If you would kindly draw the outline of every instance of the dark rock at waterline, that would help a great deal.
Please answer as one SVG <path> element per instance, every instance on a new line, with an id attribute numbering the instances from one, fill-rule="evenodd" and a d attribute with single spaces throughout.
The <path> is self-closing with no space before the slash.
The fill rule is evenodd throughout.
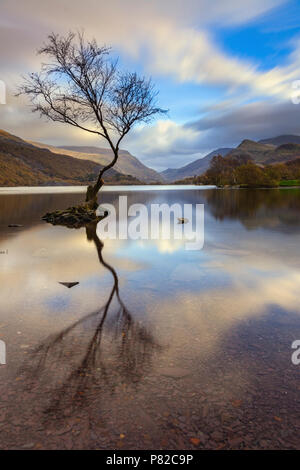
<path id="1" fill-rule="evenodd" d="M 189 221 L 189 219 L 185 218 L 177 218 L 178 220 L 178 224 L 182 224 L 190 222 Z"/>
<path id="2" fill-rule="evenodd" d="M 77 281 L 75 282 L 60 282 L 58 283 L 68 288 L 70 288 L 74 287 L 74 286 L 79 284 L 79 282 Z"/>
<path id="3" fill-rule="evenodd" d="M 61 225 L 65 226 L 69 228 L 79 228 L 85 226 L 90 223 L 96 223 L 105 217 L 108 213 L 105 209 L 104 216 L 97 216 L 95 210 L 90 208 L 86 206 L 74 206 L 64 210 L 59 210 L 50 213 L 46 213 L 41 219 L 54 225 Z"/>

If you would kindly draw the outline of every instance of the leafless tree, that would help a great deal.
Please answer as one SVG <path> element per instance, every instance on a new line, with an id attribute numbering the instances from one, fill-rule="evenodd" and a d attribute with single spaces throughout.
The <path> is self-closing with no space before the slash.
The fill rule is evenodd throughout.
<path id="1" fill-rule="evenodd" d="M 110 48 L 98 45 L 95 39 L 91 41 L 86 40 L 83 33 L 76 33 L 71 32 L 64 37 L 53 33 L 48 37 L 48 41 L 37 53 L 47 57 L 48 62 L 43 63 L 39 73 L 32 73 L 25 77 L 18 93 L 30 96 L 32 104 L 32 110 L 52 121 L 64 123 L 106 139 L 113 153 L 113 160 L 101 169 L 94 185 L 88 187 L 86 201 L 95 205 L 98 192 L 104 183 L 103 178 L 105 172 L 114 166 L 118 159 L 120 143 L 134 125 L 139 122 L 149 122 L 154 116 L 167 112 L 157 106 L 156 101 L 157 94 L 151 80 L 131 72 L 122 72 L 118 70 L 117 61 L 112 59 L 110 55 Z"/>

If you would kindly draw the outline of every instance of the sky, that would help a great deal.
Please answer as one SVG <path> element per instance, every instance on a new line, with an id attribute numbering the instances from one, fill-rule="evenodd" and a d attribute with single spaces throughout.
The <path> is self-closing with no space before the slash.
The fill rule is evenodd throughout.
<path id="1" fill-rule="evenodd" d="M 83 30 L 88 38 L 95 38 L 101 44 L 110 45 L 122 68 L 151 77 L 159 93 L 158 100 L 159 106 L 170 111 L 150 124 L 135 126 L 123 142 L 123 147 L 139 158 L 145 164 L 159 171 L 169 168 L 178 168 L 204 156 L 211 151 L 220 147 L 234 147 L 244 139 L 257 140 L 282 134 L 300 134 L 300 88 L 300 2 L 296 0 L 112 0 L 42 0 L 0 0 L 0 80 L 6 84 L 6 104 L 0 105 L 0 127 L 25 139 L 56 145 L 92 145 L 107 147 L 104 141 L 64 124 L 49 122 L 32 113 L 27 98 L 14 96 L 24 74 L 40 70 L 41 58 L 35 53 L 51 32 L 65 34 L 71 30 Z"/>

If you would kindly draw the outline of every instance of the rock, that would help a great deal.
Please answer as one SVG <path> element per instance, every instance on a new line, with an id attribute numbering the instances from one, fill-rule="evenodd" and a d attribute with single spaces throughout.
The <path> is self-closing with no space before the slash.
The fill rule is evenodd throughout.
<path id="1" fill-rule="evenodd" d="M 105 217 L 105 216 L 109 215 L 109 211 L 107 209 L 100 206 L 99 206 L 96 212 L 97 215 L 101 217 Z"/>
<path id="2" fill-rule="evenodd" d="M 190 442 L 195 446 L 198 446 L 200 443 L 201 442 L 199 438 L 190 438 Z"/>
<path id="3" fill-rule="evenodd" d="M 11 228 L 18 228 L 23 226 L 19 224 L 18 224 L 9 224 L 8 227 Z"/>
<path id="4" fill-rule="evenodd" d="M 219 431 L 215 430 L 217 431 L 215 431 L 211 434 L 211 438 L 216 441 L 222 440 L 223 436 L 223 434 Z"/>
<path id="5" fill-rule="evenodd" d="M 96 212 L 92 209 L 86 206 L 80 206 L 76 207 L 74 206 L 70 208 L 62 211 L 61 210 L 50 213 L 46 213 L 41 219 L 45 221 L 53 224 L 54 225 L 61 225 L 65 226 L 69 228 L 78 228 L 83 227 L 92 222 L 98 222 L 102 217 L 97 216 Z"/>
<path id="6" fill-rule="evenodd" d="M 160 370 L 160 374 L 164 376 L 169 377 L 176 379 L 182 378 L 187 376 L 191 374 L 191 372 L 186 369 L 181 368 L 177 367 L 168 367 L 170 368 L 165 368 Z"/>
<path id="7" fill-rule="evenodd" d="M 198 440 L 199 438 L 201 442 L 204 443 L 205 443 L 206 440 L 207 442 L 208 436 L 206 436 L 203 432 L 199 431 L 198 430 L 197 436 Z"/>
<path id="8" fill-rule="evenodd" d="M 33 442 L 31 443 L 25 444 L 20 448 L 25 449 L 31 449 L 33 448 L 35 444 Z"/>
<path id="9" fill-rule="evenodd" d="M 230 441 L 228 441 L 231 447 L 237 448 L 238 447 L 242 444 L 243 440 L 242 438 L 236 437 L 234 438 L 228 440 Z"/>
<path id="10" fill-rule="evenodd" d="M 79 282 L 75 281 L 77 282 L 59 282 L 59 284 L 63 285 L 68 288 L 70 288 L 74 287 L 74 286 L 79 284 Z"/>
<path id="11" fill-rule="evenodd" d="M 182 224 L 190 222 L 189 221 L 189 219 L 185 218 L 177 218 L 178 222 L 178 224 Z"/>

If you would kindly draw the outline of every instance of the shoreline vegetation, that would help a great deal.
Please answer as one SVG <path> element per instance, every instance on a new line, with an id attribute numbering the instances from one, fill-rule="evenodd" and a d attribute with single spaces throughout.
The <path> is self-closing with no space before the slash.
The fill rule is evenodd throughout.
<path id="1" fill-rule="evenodd" d="M 226 156 L 216 155 L 211 161 L 210 166 L 206 172 L 199 176 L 190 177 L 182 180 L 176 181 L 175 184 L 211 185 L 215 185 L 219 188 L 269 188 L 296 187 L 300 186 L 300 158 L 295 159 L 284 163 L 276 163 L 263 166 L 257 164 L 250 158 L 246 156 Z"/>

